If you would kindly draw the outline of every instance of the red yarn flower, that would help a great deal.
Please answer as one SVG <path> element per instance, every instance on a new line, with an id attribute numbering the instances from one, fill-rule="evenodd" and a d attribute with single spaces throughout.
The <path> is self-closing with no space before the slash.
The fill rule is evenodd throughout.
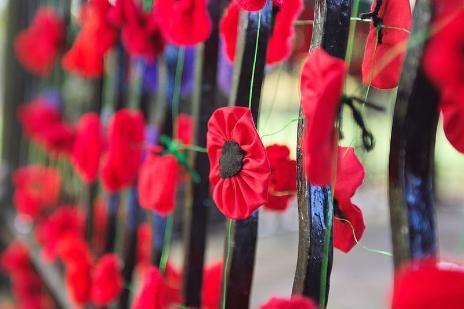
<path id="1" fill-rule="evenodd" d="M 84 237 L 84 217 L 78 208 L 71 206 L 62 206 L 54 212 L 37 227 L 37 237 L 40 243 L 43 245 L 46 258 L 52 261 L 56 258 L 58 246 L 62 240 L 69 236 Z"/>
<path id="2" fill-rule="evenodd" d="M 305 297 L 299 296 L 294 296 L 289 299 L 280 298 L 276 297 L 272 297 L 268 302 L 260 306 L 260 309 L 318 309 L 318 306 L 310 299 Z"/>
<path id="3" fill-rule="evenodd" d="M 282 2 L 276 1 L 273 2 L 273 9 L 276 13 L 274 17 L 274 24 L 272 32 L 269 38 L 266 59 L 266 64 L 274 64 L 285 60 L 290 56 L 292 49 L 292 44 L 295 33 L 294 30 L 294 23 L 302 9 L 302 0 L 287 0 Z M 238 31 L 239 16 L 241 3 L 250 1 L 243 0 L 239 1 L 231 1 L 220 23 L 220 31 L 225 45 L 226 57 L 232 62 L 234 61 Z"/>
<path id="4" fill-rule="evenodd" d="M 218 208 L 226 217 L 234 219 L 243 219 L 249 217 L 257 208 L 266 203 L 270 176 L 270 168 L 265 149 L 258 134 L 249 109 L 242 107 L 224 107 L 216 110 L 209 119 L 207 137 L 207 148 L 210 164 L 210 172 L 209 176 L 213 198 Z"/>
<path id="5" fill-rule="evenodd" d="M 185 145 L 189 145 L 192 144 L 193 132 L 193 122 L 191 116 L 187 114 L 182 114 L 181 112 L 176 119 L 176 128 L 175 132 L 176 134 L 175 139 L 176 139 L 181 143 Z"/>
<path id="6" fill-rule="evenodd" d="M 64 43 L 65 33 L 64 23 L 58 13 L 52 7 L 40 7 L 36 13 L 31 25 L 26 29 L 20 32 L 18 36 L 15 40 L 15 48 L 18 59 L 23 66 L 29 71 L 40 76 L 45 76 L 51 73 L 55 61 L 60 49 Z"/>
<path id="7" fill-rule="evenodd" d="M 104 146 L 104 141 L 102 129 L 102 126 L 99 115 L 95 113 L 87 113 L 80 117 L 77 127 L 77 132 L 72 154 L 72 163 L 77 173 L 84 182 L 90 183 L 95 181 L 98 175 L 99 165 Z"/>
<path id="8" fill-rule="evenodd" d="M 208 13 L 206 0 L 160 0 L 156 2 L 154 11 L 160 23 L 160 28 L 163 35 L 168 42 L 175 45 L 184 46 L 194 45 L 205 41 L 211 33 L 212 29 L 212 23 Z"/>
<path id="9" fill-rule="evenodd" d="M 118 257 L 113 254 L 107 254 L 100 258 L 92 272 L 92 281 L 91 298 L 93 303 L 99 306 L 107 305 L 116 299 L 119 295 L 123 287 L 123 280 L 121 274 L 121 264 Z"/>
<path id="10" fill-rule="evenodd" d="M 144 57 L 148 60 L 151 61 L 163 51 L 164 47 L 164 41 L 160 29 L 160 22 L 154 8 L 149 12 L 144 12 L 141 6 L 133 0 L 117 0 L 116 5 L 111 14 L 111 18 L 114 24 L 115 24 L 121 28 L 121 35 L 124 46 L 128 53 L 132 56 L 137 56 Z"/>
<path id="11" fill-rule="evenodd" d="M 305 123 L 303 147 L 306 177 L 312 185 L 330 185 L 332 181 L 336 159 L 337 136 L 335 125 L 340 100 L 342 95 L 343 83 L 346 71 L 346 67 L 344 61 L 331 56 L 321 49 L 315 49 L 309 55 L 304 64 L 301 76 L 301 96 L 303 111 L 306 119 Z"/>
<path id="12" fill-rule="evenodd" d="M 462 47 L 464 44 L 464 34 L 460 30 L 464 25 L 464 11 L 454 1 L 449 1 L 449 7 L 443 8 L 442 13 L 436 22 L 436 26 L 445 25 L 431 38 L 424 55 L 424 69 L 432 81 L 438 86 L 441 91 L 441 97 L 440 108 L 443 115 L 443 123 L 445 135 L 452 145 L 459 151 L 464 153 L 464 102 L 463 98 L 464 92 L 464 60 L 462 54 Z"/>
<path id="13" fill-rule="evenodd" d="M 296 161 L 289 159 L 290 152 L 287 146 L 283 145 L 273 145 L 266 147 L 267 154 L 271 169 L 271 175 L 269 189 L 268 202 L 263 206 L 267 209 L 278 211 L 282 211 L 287 209 L 290 199 L 295 195 L 296 189 Z"/>
<path id="14" fill-rule="evenodd" d="M 36 218 L 44 208 L 48 208 L 55 205 L 58 201 L 61 186 L 59 172 L 55 169 L 50 167 L 38 166 L 30 166 L 17 169 L 13 175 L 13 184 L 15 188 L 13 199 L 17 211 L 21 214 Z"/>
<path id="15" fill-rule="evenodd" d="M 215 309 L 219 308 L 222 279 L 223 266 L 223 262 L 220 261 L 207 266 L 204 270 L 203 278 L 202 295 L 202 309 Z"/>
<path id="16" fill-rule="evenodd" d="M 142 153 L 142 148 L 144 140 L 144 121 L 143 116 L 140 111 L 132 111 L 128 109 L 121 109 L 115 113 L 110 121 L 108 131 L 108 151 L 103 160 L 102 167 L 102 181 L 106 190 L 110 192 L 116 192 L 131 184 L 135 180 L 141 163 Z"/>
<path id="17" fill-rule="evenodd" d="M 82 7 L 81 15 L 82 27 L 70 50 L 65 55 L 63 59 L 63 65 L 64 69 L 81 75 L 88 78 L 95 78 L 101 76 L 104 70 L 104 57 L 109 49 L 115 44 L 117 37 L 117 33 L 116 28 L 112 25 L 108 19 L 109 10 L 111 9 L 111 4 L 106 0 L 92 0 Z"/>
<path id="18" fill-rule="evenodd" d="M 40 98 L 34 100 L 29 103 L 22 105 L 18 108 L 17 115 L 18 121 L 20 122 L 21 126 L 27 137 L 36 142 L 40 140 L 41 133 L 49 126 L 52 124 L 61 122 L 61 116 L 58 110 L 55 108 L 45 100 Z"/>
<path id="19" fill-rule="evenodd" d="M 398 84 L 406 52 L 407 44 L 412 23 L 412 17 L 410 4 L 410 0 L 383 0 L 378 15 L 381 19 L 380 30 L 373 24 L 371 24 L 369 33 L 367 38 L 362 66 L 362 75 L 363 83 L 381 89 L 390 89 L 396 87 Z M 372 11 L 376 7 L 377 0 L 372 3 Z M 378 38 L 378 31 L 381 31 L 381 42 Z"/>
<path id="20" fill-rule="evenodd" d="M 462 308 L 464 301 L 464 266 L 446 262 L 441 262 L 431 259 L 426 259 L 419 261 L 413 262 L 400 270 L 395 278 L 394 290 L 392 300 L 392 309 L 438 308 L 457 309 Z"/>
<path id="21" fill-rule="evenodd" d="M 338 160 L 337 175 L 334 190 L 334 197 L 336 201 L 334 224 L 334 237 L 333 235 L 334 246 L 345 253 L 351 250 L 361 238 L 365 229 L 362 211 L 356 205 L 351 202 L 352 198 L 364 179 L 364 170 L 362 165 L 355 153 L 353 148 L 349 147 L 338 147 Z"/>
<path id="22" fill-rule="evenodd" d="M 179 177 L 179 167 L 176 158 L 172 155 L 158 155 L 150 153 L 145 158 L 140 170 L 138 181 L 138 188 L 140 205 L 144 208 L 153 210 L 164 216 L 168 215 L 174 211 L 175 207 L 175 194 Z"/>
<path id="23" fill-rule="evenodd" d="M 166 302 L 165 298 L 166 286 L 163 278 L 161 274 L 156 267 L 152 266 L 147 272 L 143 281 L 141 289 L 139 293 L 136 297 L 133 305 L 133 309 L 143 309 L 147 308 L 158 309 L 164 309 Z"/>

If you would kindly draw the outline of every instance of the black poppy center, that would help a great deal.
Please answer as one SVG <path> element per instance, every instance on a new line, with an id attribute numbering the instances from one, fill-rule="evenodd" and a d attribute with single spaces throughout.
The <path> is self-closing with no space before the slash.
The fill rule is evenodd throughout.
<path id="1" fill-rule="evenodd" d="M 234 176 L 239 173 L 242 169 L 243 165 L 244 151 L 240 148 L 239 144 L 233 141 L 226 141 L 223 146 L 221 152 L 221 156 L 219 160 L 219 169 L 221 178 L 225 179 Z"/>

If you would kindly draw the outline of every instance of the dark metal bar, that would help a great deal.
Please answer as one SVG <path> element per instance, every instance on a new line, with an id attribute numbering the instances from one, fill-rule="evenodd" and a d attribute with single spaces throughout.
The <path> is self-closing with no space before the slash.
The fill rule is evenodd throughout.
<path id="1" fill-rule="evenodd" d="M 234 84 L 229 103 L 232 105 L 248 107 L 250 92 L 252 91 L 251 105 L 252 117 L 257 125 L 261 90 L 263 81 L 268 39 L 272 30 L 272 0 L 268 0 L 264 8 L 258 12 L 248 13 L 242 12 L 236 51 L 234 73 Z M 251 217 L 243 220 L 234 220 L 231 227 L 231 234 L 226 237 L 226 259 L 223 275 L 223 291 L 221 301 L 223 308 L 248 308 L 249 304 L 255 259 L 258 218 L 258 210 Z M 253 83 L 251 83 L 253 73 L 254 75 Z M 259 30 L 259 36 L 257 42 L 257 34 Z M 255 60 L 255 50 L 257 51 Z"/>
<path id="2" fill-rule="evenodd" d="M 327 211 L 333 211 L 331 190 L 330 186 L 324 187 L 308 185 L 303 169 L 304 161 L 302 147 L 304 123 L 302 112 L 300 108 L 300 118 L 297 131 L 297 194 L 299 214 L 299 241 L 297 265 L 292 293 L 304 295 L 325 306 L 327 302 L 330 284 L 330 277 L 332 265 L 333 250 L 332 237 L 330 237 L 326 278 L 323 278 L 324 238 L 327 231 L 327 224 L 334 214 Z M 347 46 L 351 13 L 351 0 L 317 0 L 315 4 L 315 17 L 311 49 L 321 47 L 332 56 L 344 59 Z M 322 292 L 325 291 L 325 299 L 321 299 Z M 329 230 L 331 236 L 333 234 L 333 230 Z M 325 287 L 321 286 L 325 281 Z"/>
<path id="3" fill-rule="evenodd" d="M 183 290 L 184 304 L 188 307 L 199 307 L 201 303 L 201 297 L 204 259 L 206 243 L 208 208 L 214 206 L 209 191 L 209 159 L 205 153 L 192 153 L 193 169 L 199 172 L 200 179 L 198 183 L 190 182 L 190 190 L 191 198 L 186 199 L 184 236 L 185 248 L 183 270 Z M 219 52 L 219 34 L 218 27 L 221 10 L 221 0 L 213 0 L 208 2 L 208 9 L 213 25 L 212 33 L 206 42 L 198 46 L 196 52 L 195 83 L 195 90 L 193 100 L 193 117 L 196 123 L 195 128 L 194 144 L 206 148 L 207 123 L 211 115 L 218 106 L 217 91 L 216 87 Z"/>
<path id="4" fill-rule="evenodd" d="M 106 235 L 105 252 L 112 252 L 115 246 L 117 229 L 117 223 L 118 211 L 120 200 L 120 193 L 113 193 L 108 196 L 108 218 L 107 224 Z"/>
<path id="5" fill-rule="evenodd" d="M 437 124 L 439 95 L 436 89 L 425 75 L 422 66 L 422 53 L 427 43 L 423 42 L 413 46 L 408 52 L 405 62 L 398 90 L 398 94 L 394 112 L 391 139 L 389 165 L 389 191 L 390 213 L 394 259 L 394 264 L 396 268 L 408 260 L 435 255 L 437 250 L 437 239 L 435 231 L 435 225 L 433 181 L 434 149 Z M 429 27 L 432 14 L 432 1 L 420 0 L 415 4 L 412 37 L 417 38 L 423 31 Z"/>

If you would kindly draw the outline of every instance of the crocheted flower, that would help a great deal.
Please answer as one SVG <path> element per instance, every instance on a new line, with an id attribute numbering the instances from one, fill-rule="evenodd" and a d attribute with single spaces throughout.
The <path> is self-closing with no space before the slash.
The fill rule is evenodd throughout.
<path id="1" fill-rule="evenodd" d="M 410 4 L 410 0 L 382 0 L 378 14 L 373 19 L 366 42 L 362 67 L 362 75 L 363 83 L 381 89 L 390 89 L 396 87 L 398 84 L 406 52 L 407 44 L 412 23 L 412 17 Z M 374 11 L 378 0 L 372 2 L 372 10 Z M 381 19 L 377 21 L 377 17 Z"/>
<path id="2" fill-rule="evenodd" d="M 179 169 L 177 159 L 172 155 L 158 155 L 149 153 L 145 158 L 140 170 L 138 181 L 139 202 L 143 208 L 153 210 L 162 215 L 165 216 L 173 212 L 175 208 L 175 194 L 179 177 Z"/>
<path id="3" fill-rule="evenodd" d="M 166 286 L 163 278 L 161 274 L 156 267 L 152 266 L 147 272 L 143 280 L 142 286 L 138 294 L 135 298 L 133 306 L 134 309 L 141 309 L 150 308 L 161 309 L 165 308 L 166 301 L 165 298 Z"/>
<path id="4" fill-rule="evenodd" d="M 314 185 L 330 185 L 335 173 L 337 138 L 335 126 L 346 71 L 346 67 L 344 61 L 331 56 L 321 49 L 315 49 L 309 55 L 304 64 L 301 76 L 301 82 L 300 86 L 303 111 L 305 117 L 304 138 L 303 142 L 304 160 L 306 176 L 310 183 Z"/>
<path id="5" fill-rule="evenodd" d="M 361 163 L 357 157 L 352 147 L 338 147 L 337 173 L 334 191 L 335 204 L 334 209 L 334 232 L 333 241 L 336 248 L 346 253 L 361 239 L 365 228 L 362 211 L 356 205 L 351 202 L 352 198 L 364 179 L 364 169 Z"/>
<path id="6" fill-rule="evenodd" d="M 272 297 L 268 302 L 260 306 L 260 309 L 317 309 L 318 307 L 313 301 L 308 298 L 300 296 L 294 296 L 289 299 L 280 298 L 276 297 Z"/>
<path id="7" fill-rule="evenodd" d="M 285 60 L 290 56 L 292 49 L 292 44 L 295 33 L 294 30 L 294 23 L 302 9 L 302 0 L 287 0 L 281 2 L 277 1 L 273 1 L 274 23 L 273 29 L 269 39 L 267 50 L 266 61 L 267 64 L 274 64 Z M 236 45 L 238 33 L 238 28 L 240 8 L 240 3 L 236 1 L 231 1 L 220 23 L 220 30 L 228 60 L 233 62 L 235 58 Z"/>
<path id="8" fill-rule="evenodd" d="M 207 142 L 207 148 L 210 164 L 210 172 L 209 176 L 213 198 L 218 208 L 226 217 L 236 219 L 243 219 L 248 217 L 260 206 L 266 203 L 270 176 L 270 168 L 265 149 L 257 132 L 249 109 L 242 107 L 226 107 L 215 110 L 208 123 Z"/>
<path id="9" fill-rule="evenodd" d="M 207 309 L 214 309 L 219 308 L 220 300 L 220 296 L 222 280 L 223 263 L 224 262 L 220 261 L 206 266 L 204 270 L 203 278 L 202 295 L 202 308 Z"/>
<path id="10" fill-rule="evenodd" d="M 72 163 L 77 173 L 84 182 L 90 183 L 95 181 L 98 175 L 99 165 L 104 146 L 104 139 L 102 130 L 102 126 L 99 115 L 95 113 L 86 113 L 78 120 L 76 138 L 73 148 L 72 157 Z"/>
<path id="11" fill-rule="evenodd" d="M 64 23 L 58 13 L 52 7 L 40 7 L 37 11 L 31 25 L 26 29 L 20 32 L 15 41 L 15 49 L 17 57 L 21 64 L 30 72 L 40 76 L 45 76 L 50 74 L 60 49 L 64 43 L 65 33 Z"/>
<path id="12" fill-rule="evenodd" d="M 271 169 L 271 175 L 269 189 L 268 202 L 263 206 L 267 209 L 278 211 L 282 211 L 287 209 L 290 199 L 295 195 L 296 189 L 296 161 L 289 159 L 290 152 L 287 146 L 274 144 L 276 145 L 267 146 L 266 150 Z"/>
<path id="13" fill-rule="evenodd" d="M 429 308 L 441 308 L 456 309 L 461 308 L 464 301 L 464 266 L 449 262 L 442 262 L 431 259 L 426 259 L 413 262 L 405 266 L 399 271 L 395 277 L 394 287 L 392 299 L 392 309 Z"/>
<path id="14" fill-rule="evenodd" d="M 156 2 L 155 8 L 155 12 L 160 22 L 160 28 L 163 35 L 169 43 L 180 46 L 188 46 L 200 43 L 206 40 L 211 33 L 212 27 L 212 23 L 207 10 L 207 1 L 203 0 L 160 0 Z"/>
<path id="15" fill-rule="evenodd" d="M 99 306 L 110 304 L 113 301 L 119 296 L 123 286 L 123 280 L 121 274 L 121 264 L 118 257 L 113 254 L 107 254 L 100 258 L 100 259 L 95 266 L 92 273 L 92 281 L 91 298 L 93 303 Z"/>
<path id="16" fill-rule="evenodd" d="M 106 155 L 103 160 L 101 176 L 103 184 L 106 190 L 110 192 L 117 192 L 130 185 L 135 180 L 141 163 L 142 155 L 142 148 L 144 140 L 144 121 L 143 116 L 140 111 L 132 111 L 128 109 L 121 109 L 115 113 L 110 121 L 108 129 L 108 150 Z"/>

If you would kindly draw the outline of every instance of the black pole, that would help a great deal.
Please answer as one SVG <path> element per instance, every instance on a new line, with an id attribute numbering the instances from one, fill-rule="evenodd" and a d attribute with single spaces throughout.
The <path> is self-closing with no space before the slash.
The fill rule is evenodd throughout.
<path id="1" fill-rule="evenodd" d="M 410 259 L 415 259 L 435 255 L 437 250 L 437 239 L 435 229 L 433 178 L 434 153 L 436 132 L 438 119 L 438 108 L 439 96 L 438 92 L 424 73 L 422 65 L 422 53 L 428 42 L 424 42 L 414 46 L 408 51 L 399 85 L 397 99 L 394 112 L 391 139 L 389 165 L 389 195 L 391 228 L 395 269 Z M 429 28 L 432 15 L 432 1 L 426 0 L 418 0 L 415 5 L 414 12 L 414 23 L 411 37 L 418 37 L 418 33 Z"/>

